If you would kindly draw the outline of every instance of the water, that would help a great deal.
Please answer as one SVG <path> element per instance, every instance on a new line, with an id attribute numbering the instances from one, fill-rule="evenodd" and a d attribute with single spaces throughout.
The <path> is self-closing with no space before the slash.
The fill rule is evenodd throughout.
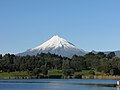
<path id="1" fill-rule="evenodd" d="M 8 80 L 2 79 L 0 81 L 0 90 L 120 90 L 120 89 L 115 87 L 99 86 L 94 84 L 116 84 L 116 81 L 118 80 L 108 80 L 92 79 L 25 79 L 27 80 L 23 79 L 12 79 Z M 93 84 L 94 85 L 89 85 L 89 84 Z"/>

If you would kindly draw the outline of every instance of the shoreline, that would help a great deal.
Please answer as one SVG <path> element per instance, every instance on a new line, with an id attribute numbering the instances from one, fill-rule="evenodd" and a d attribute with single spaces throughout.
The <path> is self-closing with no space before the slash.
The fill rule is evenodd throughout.
<path id="1" fill-rule="evenodd" d="M 120 79 L 120 76 L 110 76 L 109 75 L 107 76 L 102 75 L 104 76 L 101 75 L 99 76 L 93 75 L 88 75 L 74 76 L 70 76 L 56 75 L 46 75 L 32 76 L 22 76 L 16 75 L 18 76 L 4 76 L 0 77 L 0 79 L 117 79 L 115 80 Z"/>

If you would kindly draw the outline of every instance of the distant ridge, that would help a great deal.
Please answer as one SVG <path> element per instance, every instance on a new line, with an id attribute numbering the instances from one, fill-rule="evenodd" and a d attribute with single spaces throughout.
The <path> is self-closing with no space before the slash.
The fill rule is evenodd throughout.
<path id="1" fill-rule="evenodd" d="M 109 54 L 110 52 L 114 52 L 117 57 L 120 57 L 120 51 L 118 50 L 116 51 L 99 51 L 100 52 L 104 52 L 105 54 Z M 98 52 L 98 51 L 94 51 L 93 49 L 92 53 L 97 54 Z"/>

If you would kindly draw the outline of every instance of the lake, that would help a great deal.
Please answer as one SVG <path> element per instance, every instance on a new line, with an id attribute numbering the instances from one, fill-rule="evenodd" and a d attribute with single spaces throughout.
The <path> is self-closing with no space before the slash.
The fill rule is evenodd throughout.
<path id="1" fill-rule="evenodd" d="M 0 90 L 120 90 L 119 88 L 106 86 L 100 86 L 96 84 L 116 84 L 116 81 L 118 80 L 111 80 L 95 79 L 0 79 Z"/>

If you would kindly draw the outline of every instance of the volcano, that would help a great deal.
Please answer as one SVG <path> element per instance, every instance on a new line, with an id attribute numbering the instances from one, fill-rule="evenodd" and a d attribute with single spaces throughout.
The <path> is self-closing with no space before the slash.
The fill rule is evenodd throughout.
<path id="1" fill-rule="evenodd" d="M 70 57 L 69 58 L 73 56 L 74 55 L 81 55 L 82 56 L 86 54 L 86 53 L 87 52 L 82 49 L 77 48 L 76 46 L 66 40 L 62 38 L 57 35 L 54 36 L 50 39 L 42 44 L 34 48 L 29 49 L 22 53 L 17 54 L 20 56 L 33 55 L 37 55 L 39 52 L 39 54 L 42 53 L 49 53 L 59 55 L 66 57 Z"/>

